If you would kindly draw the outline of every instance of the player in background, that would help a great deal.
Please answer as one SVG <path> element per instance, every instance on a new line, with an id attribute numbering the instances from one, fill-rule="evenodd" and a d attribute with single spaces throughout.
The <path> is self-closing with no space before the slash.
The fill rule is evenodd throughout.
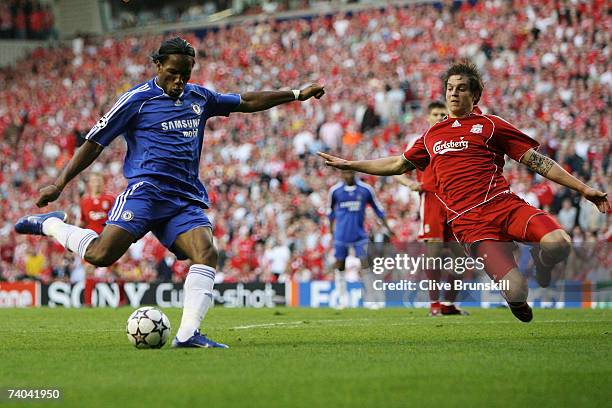
<path id="1" fill-rule="evenodd" d="M 347 283 L 345 274 L 346 260 L 350 247 L 354 249 L 356 257 L 360 259 L 362 267 L 368 264 L 367 256 L 368 236 L 364 226 L 366 214 L 366 206 L 370 205 L 388 232 L 392 234 L 391 230 L 386 220 L 382 206 L 377 201 L 373 190 L 371 186 L 357 179 L 353 171 L 345 170 L 340 173 L 343 181 L 337 183 L 329 190 L 329 203 L 328 216 L 333 234 L 333 238 L 335 265 L 334 274 L 336 289 L 338 296 L 338 308 L 344 308 L 349 306 Z"/>
<path id="2" fill-rule="evenodd" d="M 238 94 L 222 94 L 189 82 L 195 62 L 195 49 L 184 39 L 177 37 L 163 42 L 152 58 L 156 71 L 156 76 L 124 93 L 110 110 L 97 123 L 85 137 L 85 143 L 79 148 L 53 184 L 43 187 L 37 201 L 37 207 L 43 207 L 57 199 L 70 181 L 88 167 L 117 136 L 123 135 L 128 146 L 123 169 L 128 183 L 127 189 L 117 197 L 106 224 L 101 234 L 65 223 L 67 215 L 62 211 L 22 217 L 15 225 L 16 232 L 50 236 L 91 264 L 102 266 L 111 265 L 125 253 L 131 244 L 151 230 L 163 245 L 175 253 L 179 259 L 189 259 L 192 263 L 184 283 L 184 303 L 181 323 L 173 343 L 174 347 L 228 347 L 203 336 L 199 330 L 202 320 L 213 301 L 213 289 L 218 253 L 213 241 L 212 224 L 204 211 L 210 206 L 207 192 L 199 179 L 201 151 L 205 149 L 204 132 L 206 121 L 213 116 L 227 116 L 233 112 L 258 112 L 286 103 L 322 97 L 325 92 L 322 86 L 313 84 L 300 90 L 249 92 Z"/>
<path id="3" fill-rule="evenodd" d="M 512 252 L 513 246 L 499 243 L 515 241 L 531 243 L 535 246 L 530 250 L 536 266 L 537 281 L 544 286 L 549 284 L 551 271 L 557 263 L 564 261 L 571 251 L 570 238 L 554 219 L 544 211 L 531 206 L 510 191 L 508 181 L 503 177 L 504 155 L 508 156 L 548 179 L 578 192 L 604 213 L 610 210 L 610 204 L 605 193 L 589 187 L 563 169 L 558 163 L 536 151 L 539 144 L 505 120 L 495 115 L 483 115 L 476 105 L 480 99 L 484 88 L 480 73 L 472 63 L 460 62 L 450 66 L 442 78 L 449 116 L 429 129 L 415 144 L 401 155 L 370 160 L 350 161 L 319 152 L 327 165 L 337 168 L 384 176 L 400 174 L 415 168 L 423 170 L 429 165 L 435 173 L 437 195 L 444 204 L 455 236 L 472 255 L 483 258 L 486 271 L 494 281 L 502 281 L 510 287 L 502 292 L 513 314 L 523 322 L 532 321 L 533 313 L 526 301 L 528 296 L 528 283 L 518 269 Z"/>
<path id="4" fill-rule="evenodd" d="M 442 203 L 435 195 L 435 184 L 434 175 L 430 165 L 424 171 L 416 170 L 417 181 L 402 175 L 394 176 L 397 181 L 413 190 L 420 192 L 420 227 L 418 239 L 425 242 L 426 257 L 438 259 L 447 248 L 455 256 L 466 256 L 454 237 L 446 218 L 446 211 Z M 430 307 L 429 316 L 452 315 L 467 315 L 468 313 L 456 307 L 453 303 L 456 299 L 458 292 L 455 288 L 455 281 L 463 279 L 461 275 L 448 271 L 447 282 L 452 285 L 450 290 L 444 290 L 444 301 L 440 304 L 440 289 L 429 289 Z M 427 120 L 430 127 L 443 120 L 448 114 L 445 104 L 439 101 L 433 101 L 427 107 Z M 440 282 L 442 271 L 438 269 L 425 269 L 425 273 L 428 279 Z"/>
<path id="5" fill-rule="evenodd" d="M 115 200 L 115 197 L 104 192 L 104 179 L 102 174 L 97 172 L 90 172 L 87 182 L 87 193 L 81 198 L 80 205 L 80 222 L 79 224 L 81 228 L 93 230 L 98 234 L 101 234 L 109 212 Z M 91 264 L 85 263 L 84 267 L 86 276 L 85 280 L 83 305 L 88 307 L 92 307 L 92 296 L 95 285 L 100 281 L 94 275 L 96 267 Z M 123 287 L 123 281 L 119 279 L 115 281 L 119 285 L 120 297 L 119 304 L 125 303 L 125 293 Z"/>

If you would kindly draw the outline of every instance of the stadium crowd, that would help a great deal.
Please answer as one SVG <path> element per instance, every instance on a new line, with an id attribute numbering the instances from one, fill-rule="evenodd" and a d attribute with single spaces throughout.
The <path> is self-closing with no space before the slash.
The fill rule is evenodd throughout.
<path id="1" fill-rule="evenodd" d="M 214 14 L 230 11 L 232 15 L 252 15 L 271 14 L 288 11 L 309 9 L 319 11 L 329 11 L 332 5 L 342 3 L 355 3 L 360 0 L 310 0 L 250 1 L 212 0 L 205 1 L 197 0 L 150 0 L 146 2 L 127 2 L 123 0 L 114 0 L 110 2 L 111 8 L 111 24 L 115 29 L 119 29 L 158 24 L 167 24 L 183 22 L 204 21 L 208 18 L 215 18 Z"/>
<path id="2" fill-rule="evenodd" d="M 54 15 L 50 5 L 36 0 L 4 0 L 0 2 L 0 39 L 16 39 L 43 40 L 55 35 L 54 26 Z"/>
<path id="3" fill-rule="evenodd" d="M 210 194 L 220 261 L 218 279 L 228 282 L 323 278 L 331 262 L 331 239 L 325 215 L 328 189 L 339 180 L 339 174 L 323 166 L 313 153 L 321 149 L 353 158 L 400 154 L 408 143 L 426 130 L 424 106 L 443 96 L 439 76 L 451 61 L 467 56 L 479 65 L 485 74 L 485 91 L 479 106 L 485 111 L 501 115 L 541 143 L 541 151 L 559 161 L 569 171 L 601 190 L 610 191 L 611 118 L 609 114 L 612 73 L 610 62 L 611 13 L 606 1 L 519 1 L 481 1 L 461 6 L 418 5 L 288 21 L 268 21 L 210 30 L 204 38 L 186 35 L 199 52 L 191 80 L 222 92 L 295 88 L 315 80 L 324 82 L 328 93 L 318 102 L 285 105 L 257 115 L 236 114 L 208 121 L 201 164 L 201 177 Z M 20 216 L 33 211 L 38 188 L 52 181 L 90 128 L 122 92 L 154 75 L 149 56 L 161 42 L 160 35 L 123 38 L 104 37 L 73 41 L 73 47 L 38 49 L 13 67 L 0 70 L 0 278 L 81 279 L 83 267 L 73 256 L 46 239 L 14 235 L 13 224 Z M 609 218 L 577 195 L 530 173 L 525 167 L 509 161 L 505 170 L 514 190 L 532 204 L 552 212 L 576 243 L 611 241 Z M 148 235 L 132 247 L 114 268 L 96 270 L 101 277 L 116 275 L 126 279 L 181 280 L 188 269 Z M 365 178 L 374 188 L 399 241 L 415 241 L 418 227 L 418 195 L 388 178 Z M 121 169 L 126 144 L 116 140 L 91 168 L 106 175 L 106 191 L 116 195 L 126 188 Z M 85 179 L 72 182 L 51 209 L 65 209 L 73 222 L 79 215 L 78 201 L 85 189 Z M 369 222 L 374 240 L 384 239 L 372 213 Z"/>

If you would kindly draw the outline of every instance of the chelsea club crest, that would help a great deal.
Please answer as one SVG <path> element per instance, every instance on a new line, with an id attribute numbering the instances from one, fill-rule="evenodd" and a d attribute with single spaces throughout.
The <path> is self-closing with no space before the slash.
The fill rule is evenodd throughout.
<path id="1" fill-rule="evenodd" d="M 193 110 L 197 115 L 200 115 L 202 111 L 202 109 L 199 104 L 193 102 L 191 106 Z"/>

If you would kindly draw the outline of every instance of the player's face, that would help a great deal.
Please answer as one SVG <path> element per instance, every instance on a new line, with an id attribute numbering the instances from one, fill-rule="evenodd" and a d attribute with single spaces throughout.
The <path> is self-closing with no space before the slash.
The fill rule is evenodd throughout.
<path id="1" fill-rule="evenodd" d="M 164 91 L 168 95 L 173 98 L 178 98 L 181 94 L 190 78 L 192 69 L 195 62 L 193 57 L 184 55 L 172 54 L 165 60 L 163 64 L 159 62 L 156 63 L 157 69 L 157 80 L 158 84 Z"/>
<path id="2" fill-rule="evenodd" d="M 446 94 L 446 103 L 451 117 L 458 117 L 467 115 L 473 110 L 474 100 L 474 96 L 471 91 L 469 85 L 469 80 L 467 76 L 457 75 L 451 75 L 447 81 Z"/>
<path id="3" fill-rule="evenodd" d="M 94 194 L 98 194 L 102 191 L 103 185 L 103 179 L 101 176 L 97 175 L 91 175 L 88 181 L 88 185 L 91 193 Z"/>
<path id="4" fill-rule="evenodd" d="M 449 115 L 448 114 L 447 110 L 443 108 L 434 108 L 429 111 L 428 118 L 428 122 L 430 126 L 430 127 L 443 120 L 445 116 Z"/>
<path id="5" fill-rule="evenodd" d="M 353 171 L 342 170 L 342 178 L 344 182 L 348 185 L 353 185 L 355 182 L 355 175 Z"/>

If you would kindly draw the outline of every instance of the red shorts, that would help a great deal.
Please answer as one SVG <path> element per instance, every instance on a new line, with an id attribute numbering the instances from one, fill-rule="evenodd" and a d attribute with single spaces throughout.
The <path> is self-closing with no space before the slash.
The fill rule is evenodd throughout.
<path id="1" fill-rule="evenodd" d="M 418 239 L 423 241 L 430 240 L 436 240 L 446 242 L 455 242 L 450 225 L 446 222 L 447 218 L 447 214 L 443 204 L 436 196 L 433 192 L 424 191 L 420 195 L 420 215 L 421 223 L 419 231 Z"/>
<path id="2" fill-rule="evenodd" d="M 539 243 L 542 237 L 548 233 L 561 228 L 557 221 L 544 211 L 532 206 L 513 193 L 507 193 L 499 195 L 487 203 L 473 209 L 452 221 L 452 230 L 459 241 L 464 244 L 471 244 L 485 240 L 530 242 Z M 536 223 L 532 222 L 534 217 L 538 217 Z"/>

